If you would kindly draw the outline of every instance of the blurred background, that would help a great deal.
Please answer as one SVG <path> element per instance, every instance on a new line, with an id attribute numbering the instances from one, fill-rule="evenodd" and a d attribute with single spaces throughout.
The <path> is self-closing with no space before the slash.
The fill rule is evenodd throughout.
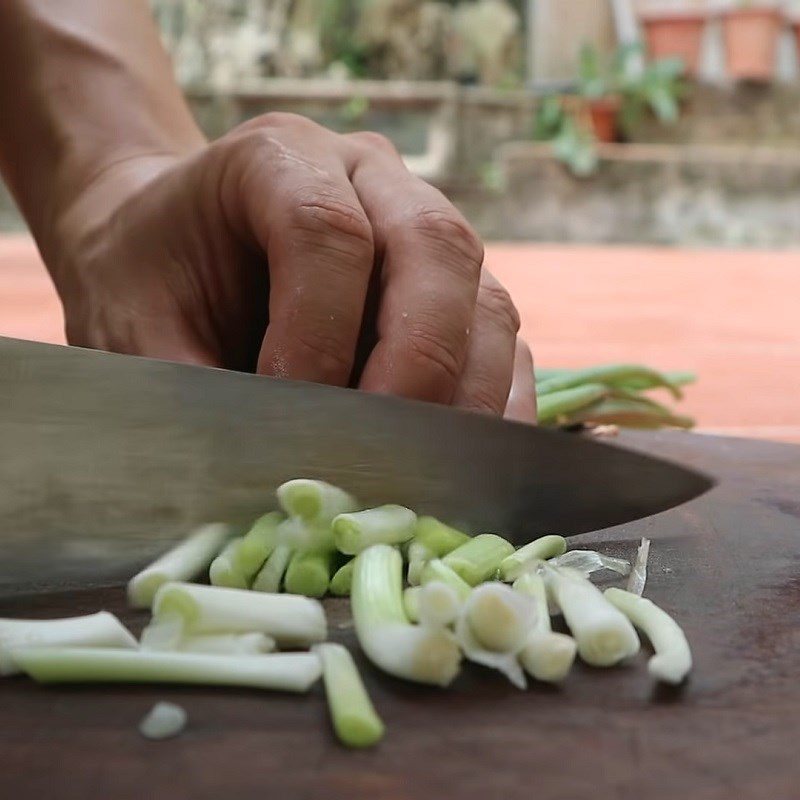
<path id="1" fill-rule="evenodd" d="M 611 362 L 640 362 L 664 370 L 692 370 L 700 379 L 688 391 L 680 410 L 695 417 L 701 430 L 800 442 L 800 406 L 790 392 L 800 374 L 800 3 L 706 0 L 179 0 L 153 0 L 153 11 L 193 111 L 209 137 L 216 137 L 241 121 L 270 110 L 294 111 L 340 131 L 371 129 L 387 134 L 402 152 L 409 168 L 444 191 L 487 240 L 487 261 L 516 300 L 539 367 L 569 368 Z M 13 203 L 0 184 L 0 334 L 63 342 L 59 304 Z"/>

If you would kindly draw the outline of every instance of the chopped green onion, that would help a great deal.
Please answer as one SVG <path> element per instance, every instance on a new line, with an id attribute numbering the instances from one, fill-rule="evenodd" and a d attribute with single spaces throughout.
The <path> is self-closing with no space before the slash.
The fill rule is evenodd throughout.
<path id="1" fill-rule="evenodd" d="M 649 556 L 650 543 L 650 539 L 643 537 L 638 548 L 636 559 L 632 568 L 627 585 L 627 590 L 632 593 L 641 596 L 645 587 L 647 576 L 647 564 Z"/>
<path id="2" fill-rule="evenodd" d="M 330 581 L 329 590 L 331 594 L 342 597 L 350 595 L 353 571 L 355 559 L 350 559 L 336 571 Z"/>
<path id="3" fill-rule="evenodd" d="M 443 562 L 453 570 L 465 581 L 473 587 L 485 581 L 494 577 L 502 561 L 514 552 L 514 546 L 509 542 L 501 537 L 494 534 L 481 534 L 474 537 L 454 550 L 443 558 Z"/>
<path id="4" fill-rule="evenodd" d="M 227 543 L 220 554 L 212 561 L 209 570 L 209 580 L 211 585 L 231 588 L 248 589 L 248 580 L 244 573 L 239 570 L 237 563 L 237 553 L 243 537 L 236 537 Z"/>
<path id="5" fill-rule="evenodd" d="M 278 544 L 279 536 L 279 525 L 285 519 L 280 512 L 273 511 L 259 517 L 243 538 L 236 554 L 236 565 L 249 581 L 253 579 Z"/>
<path id="6" fill-rule="evenodd" d="M 345 491 L 323 481 L 307 479 L 295 479 L 282 484 L 277 490 L 278 501 L 288 515 L 299 517 L 306 522 L 326 525 L 339 514 L 354 511 L 359 507 L 357 501 Z"/>
<path id="7" fill-rule="evenodd" d="M 268 558 L 266 562 L 255 578 L 251 588 L 256 591 L 264 593 L 274 593 L 279 592 L 284 575 L 293 552 L 292 548 L 287 544 L 279 543 Z"/>
<path id="8" fill-rule="evenodd" d="M 325 595 L 329 586 L 335 553 L 331 550 L 296 551 L 290 561 L 285 575 L 284 588 L 286 592 L 320 598 Z"/>
<path id="9" fill-rule="evenodd" d="M 565 678 L 572 666 L 577 652 L 576 641 L 568 635 L 552 631 L 545 582 L 539 573 L 524 573 L 513 584 L 514 589 L 532 598 L 535 605 L 535 626 L 526 644 L 519 654 L 519 660 L 526 672 L 538 681 L 557 683 Z"/>
<path id="10" fill-rule="evenodd" d="M 543 560 L 562 555 L 567 550 L 567 543 L 564 537 L 556 535 L 547 535 L 536 539 L 520 548 L 502 560 L 499 569 L 499 577 L 503 580 L 508 582 L 516 580 L 520 575 L 527 564 L 533 561 Z"/>
<path id="11" fill-rule="evenodd" d="M 183 616 L 178 613 L 163 614 L 160 619 L 153 619 L 142 632 L 140 639 L 140 646 L 141 650 L 165 651 L 178 650 L 184 635 L 185 623 Z"/>
<path id="12" fill-rule="evenodd" d="M 177 649 L 183 652 L 229 655 L 258 655 L 273 652 L 276 648 L 276 643 L 273 638 L 262 633 L 243 633 L 239 634 L 221 633 L 219 634 L 206 634 L 187 636 L 182 639 Z"/>
<path id="13" fill-rule="evenodd" d="M 0 675 L 4 676 L 16 674 L 20 671 L 13 655 L 14 650 L 21 647 L 47 647 L 126 648 L 134 649 L 138 647 L 137 641 L 115 616 L 105 611 L 83 616 L 45 620 L 12 619 L 0 618 Z"/>
<path id="14" fill-rule="evenodd" d="M 471 593 L 472 587 L 467 583 L 455 572 L 440 559 L 433 559 L 425 564 L 420 575 L 420 580 L 422 585 L 435 581 L 444 583 L 448 585 L 456 591 L 459 600 L 464 601 Z"/>
<path id="15" fill-rule="evenodd" d="M 150 607 L 157 590 L 165 583 L 172 581 L 186 581 L 194 579 L 201 575 L 235 531 L 231 526 L 218 523 L 203 526 L 140 572 L 131 579 L 127 588 L 129 602 L 135 607 Z"/>
<path id="16" fill-rule="evenodd" d="M 640 645 L 638 637 L 628 618 L 610 603 L 599 589 L 580 573 L 566 568 L 548 568 L 546 574 L 548 588 L 562 612 L 578 647 L 579 654 L 586 663 L 601 667 L 610 666 L 637 653 Z"/>
<path id="17" fill-rule="evenodd" d="M 360 644 L 366 655 L 375 665 L 394 676 L 418 682 L 447 686 L 455 677 L 459 668 L 461 655 L 453 634 L 445 629 L 432 629 L 410 624 L 403 608 L 402 593 L 402 558 L 396 548 L 379 544 L 368 548 L 360 553 L 356 560 L 351 591 L 351 605 L 355 628 Z"/>
<path id="18" fill-rule="evenodd" d="M 222 656 L 191 653 L 101 649 L 59 648 L 23 648 L 15 651 L 15 656 L 22 670 L 35 680 L 44 683 L 86 683 L 109 682 L 138 683 L 176 683 L 252 687 L 304 693 L 322 675 L 319 657 L 310 653 L 287 653 L 258 656 Z"/>
<path id="19" fill-rule="evenodd" d="M 391 545 L 400 544 L 412 538 L 415 530 L 417 517 L 413 511 L 401 505 L 386 505 L 357 512 L 340 514 L 332 520 L 332 528 L 336 547 L 345 554 L 355 555 L 373 544 L 384 544 Z"/>
<path id="20" fill-rule="evenodd" d="M 426 563 L 435 557 L 434 552 L 421 542 L 415 539 L 410 541 L 408 548 L 408 562 L 407 579 L 409 584 L 413 586 L 419 585 L 421 572 Z"/>
<path id="21" fill-rule="evenodd" d="M 549 378 L 537 385 L 537 395 L 545 396 L 589 384 L 602 384 L 609 387 L 628 386 L 632 380 L 638 388 L 650 388 L 663 387 L 669 390 L 677 400 L 683 395 L 677 385 L 670 380 L 668 376 L 645 366 L 632 364 L 609 364 L 575 371 Z"/>
<path id="22" fill-rule="evenodd" d="M 472 661 L 501 671 L 518 688 L 525 689 L 526 681 L 517 657 L 528 640 L 532 631 L 534 622 L 533 605 L 530 599 L 499 582 L 489 582 L 479 586 L 472 591 L 464 606 L 456 624 L 456 636 L 466 657 Z"/>
<path id="23" fill-rule="evenodd" d="M 423 516 L 418 519 L 414 538 L 434 553 L 436 557 L 441 558 L 470 540 L 470 536 L 441 522 L 436 518 L 429 516 Z"/>
<path id="24" fill-rule="evenodd" d="M 407 617 L 412 623 L 418 623 L 420 619 L 420 595 L 422 590 L 422 586 L 409 586 L 403 590 L 403 607 Z"/>
<path id="25" fill-rule="evenodd" d="M 462 607 L 462 601 L 457 591 L 450 585 L 440 581 L 431 581 L 420 587 L 409 587 L 413 589 L 419 589 L 418 602 L 418 617 L 420 624 L 430 627 L 444 627 L 454 624 Z"/>
<path id="26" fill-rule="evenodd" d="M 682 682 L 693 666 L 690 648 L 683 631 L 670 615 L 649 600 L 618 588 L 609 588 L 604 593 L 604 597 L 646 634 L 656 653 L 648 661 L 648 672 L 658 680 L 676 685 Z"/>
<path id="27" fill-rule="evenodd" d="M 140 721 L 139 731 L 145 738 L 157 740 L 173 737 L 183 730 L 187 721 L 186 711 L 181 706 L 167 702 L 160 702 L 155 704 L 145 717 Z"/>
<path id="28" fill-rule="evenodd" d="M 153 610 L 156 621 L 165 615 L 177 613 L 183 616 L 187 634 L 227 632 L 232 633 L 261 632 L 273 637 L 280 645 L 303 646 L 326 639 L 327 627 L 323 606 L 316 600 L 296 595 L 258 593 L 241 590 L 172 582 L 162 587 L 156 595 Z"/>
<path id="29" fill-rule="evenodd" d="M 557 423 L 562 419 L 580 410 L 605 397 L 608 393 L 608 388 L 601 384 L 588 384 L 543 395 L 537 395 L 537 419 L 540 424 Z"/>
<path id="30" fill-rule="evenodd" d="M 368 747 L 374 745 L 383 738 L 385 731 L 384 725 L 376 712 L 367 692 L 351 654 L 344 646 L 334 643 L 314 645 L 313 651 L 322 661 L 323 677 L 331 719 L 339 740 L 349 747 Z"/>
<path id="31" fill-rule="evenodd" d="M 595 572 L 606 569 L 616 572 L 624 576 L 629 574 L 631 567 L 630 562 L 624 559 L 611 557 L 592 550 L 571 550 L 550 560 L 549 565 L 556 567 L 565 567 L 582 573 L 587 576 Z"/>

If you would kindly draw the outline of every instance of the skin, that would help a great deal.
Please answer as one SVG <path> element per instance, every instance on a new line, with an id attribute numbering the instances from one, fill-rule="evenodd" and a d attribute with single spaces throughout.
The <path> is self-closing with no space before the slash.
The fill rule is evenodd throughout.
<path id="1" fill-rule="evenodd" d="M 535 422 L 535 399 L 530 351 L 517 336 L 520 321 L 509 294 L 484 267 L 482 242 L 442 194 L 407 171 L 390 141 L 373 133 L 339 135 L 296 115 L 271 113 L 251 120 L 209 144 L 194 123 L 174 79 L 145 0 L 2 0 L 0 20 L 0 169 L 27 219 L 63 303 L 70 344 L 389 393 Z"/>

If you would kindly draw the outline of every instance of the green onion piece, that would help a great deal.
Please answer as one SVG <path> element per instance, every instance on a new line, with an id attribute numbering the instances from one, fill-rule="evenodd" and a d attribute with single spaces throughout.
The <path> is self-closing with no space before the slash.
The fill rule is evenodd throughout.
<path id="1" fill-rule="evenodd" d="M 420 621 L 420 595 L 422 590 L 422 586 L 409 586 L 403 590 L 403 605 L 406 615 L 411 622 L 416 623 Z"/>
<path id="2" fill-rule="evenodd" d="M 643 537 L 637 550 L 637 554 L 636 559 L 630 573 L 627 585 L 626 590 L 641 597 L 646 583 L 647 575 L 647 564 L 649 556 L 650 543 L 650 539 Z"/>
<path id="3" fill-rule="evenodd" d="M 284 575 L 293 552 L 292 548 L 288 544 L 279 543 L 255 578 L 251 588 L 256 591 L 264 593 L 274 593 L 279 592 Z"/>
<path id="4" fill-rule="evenodd" d="M 651 601 L 621 589 L 609 587 L 604 594 L 605 598 L 646 634 L 655 651 L 655 655 L 651 657 L 648 663 L 648 671 L 657 680 L 676 685 L 683 681 L 692 668 L 692 657 L 690 647 L 682 630 L 672 617 Z"/>
<path id="5" fill-rule="evenodd" d="M 410 624 L 403 608 L 402 591 L 402 558 L 395 548 L 385 545 L 374 545 L 361 552 L 356 560 L 351 591 L 351 606 L 357 637 L 366 655 L 377 667 L 397 677 L 424 683 L 446 686 L 453 680 L 458 672 L 461 656 L 457 643 L 451 632 L 444 629 L 431 629 Z"/>
<path id="6" fill-rule="evenodd" d="M 145 717 L 140 721 L 139 731 L 145 738 L 157 740 L 173 737 L 180 733 L 185 727 L 187 720 L 186 711 L 181 706 L 167 702 L 160 702 L 155 704 Z"/>
<path id="7" fill-rule="evenodd" d="M 680 399 L 682 395 L 680 389 L 665 374 L 641 365 L 629 364 L 609 364 L 578 370 L 540 382 L 537 387 L 537 394 L 544 396 L 589 384 L 602 384 L 610 387 L 627 386 L 633 379 L 640 387 L 647 384 L 646 388 L 664 387 L 668 389 L 676 399 Z"/>
<path id="8" fill-rule="evenodd" d="M 281 506 L 288 515 L 300 517 L 304 522 L 328 525 L 333 518 L 340 514 L 355 511 L 358 507 L 357 501 L 345 491 L 323 481 L 307 479 L 295 479 L 282 484 L 277 490 L 277 497 Z"/>
<path id="9" fill-rule="evenodd" d="M 285 591 L 310 597 L 323 597 L 328 589 L 333 568 L 333 562 L 335 554 L 332 550 L 317 550 L 313 551 L 296 551 L 290 561 L 285 575 L 284 586 Z"/>
<path id="10" fill-rule="evenodd" d="M 272 511 L 258 518 L 243 538 L 236 554 L 236 567 L 250 582 L 254 578 L 277 545 L 279 537 L 279 525 L 285 519 L 280 512 Z"/>
<path id="11" fill-rule="evenodd" d="M 183 652 L 202 653 L 234 656 L 235 655 L 258 655 L 273 652 L 276 648 L 276 643 L 273 638 L 262 633 L 245 633 L 239 634 L 221 633 L 219 634 L 206 634 L 186 636 L 180 641 L 178 649 Z"/>
<path id="12" fill-rule="evenodd" d="M 601 384 L 593 383 L 558 391 L 541 396 L 537 394 L 537 417 L 540 424 L 558 423 L 576 412 L 589 406 L 607 395 L 609 389 Z"/>
<path id="13" fill-rule="evenodd" d="M 656 429 L 664 427 L 691 428 L 695 424 L 692 418 L 674 414 L 667 409 L 657 407 L 645 398 L 632 399 L 609 397 L 565 413 L 562 421 L 566 424 L 591 423 L 604 424 L 615 424 L 631 428 L 648 429 Z"/>
<path id="14" fill-rule="evenodd" d="M 329 590 L 331 594 L 342 597 L 350 595 L 353 571 L 355 559 L 350 559 L 336 571 L 330 581 Z"/>
<path id="15" fill-rule="evenodd" d="M 331 522 L 336 547 L 345 554 L 355 555 L 373 544 L 400 544 L 412 538 L 415 530 L 417 518 L 413 511 L 401 505 L 386 505 L 357 512 L 340 514 Z"/>
<path id="16" fill-rule="evenodd" d="M 553 683 L 561 682 L 566 677 L 574 662 L 577 650 L 577 644 L 571 636 L 552 631 L 550 621 L 546 588 L 543 577 L 537 573 L 524 573 L 513 584 L 514 589 L 532 598 L 535 606 L 535 626 L 526 644 L 519 654 L 519 660 L 526 672 L 536 680 Z"/>
<path id="17" fill-rule="evenodd" d="M 545 560 L 565 553 L 567 546 L 565 537 L 554 535 L 547 535 L 536 539 L 520 548 L 503 560 L 499 568 L 499 579 L 509 582 L 516 580 L 520 575 L 527 564 L 532 561 Z"/>
<path id="18" fill-rule="evenodd" d="M 298 692 L 306 692 L 321 675 L 321 666 L 318 657 L 310 653 L 287 653 L 258 656 L 225 656 L 190 653 L 100 649 L 60 648 L 25 648 L 15 651 L 15 656 L 22 670 L 35 680 L 42 683 L 89 683 L 112 682 L 135 683 L 170 683 L 239 686 Z"/>
<path id="19" fill-rule="evenodd" d="M 435 559 L 428 562 L 423 568 L 420 577 L 421 584 L 425 585 L 431 582 L 440 582 L 444 583 L 452 588 L 456 591 L 459 600 L 464 601 L 471 593 L 472 587 L 466 582 L 440 559 Z"/>
<path id="20" fill-rule="evenodd" d="M 90 615 L 48 620 L 36 620 L 0 618 L 0 675 L 4 676 L 16 674 L 20 671 L 13 656 L 13 651 L 18 648 L 31 646 L 46 647 L 126 648 L 136 649 L 138 645 L 137 641 L 115 616 L 105 611 Z"/>
<path id="21" fill-rule="evenodd" d="M 323 606 L 316 600 L 296 595 L 259 593 L 241 590 L 182 583 L 171 583 L 162 587 L 156 595 L 153 611 L 156 621 L 171 613 L 183 615 L 187 634 L 226 632 L 230 633 L 261 632 L 274 638 L 280 645 L 303 646 L 325 640 L 328 631 Z"/>
<path id="22" fill-rule="evenodd" d="M 442 559 L 446 565 L 452 569 L 467 583 L 474 586 L 494 577 L 502 561 L 514 552 L 514 546 L 509 542 L 501 537 L 494 534 L 480 534 L 454 550 Z"/>
<path id="23" fill-rule="evenodd" d="M 415 534 L 415 540 L 425 546 L 434 553 L 435 557 L 441 558 L 468 541 L 471 537 L 464 533 L 443 523 L 431 516 L 423 516 L 418 519 Z"/>
<path id="24" fill-rule="evenodd" d="M 177 613 L 163 614 L 160 619 L 154 619 L 144 628 L 140 637 L 140 650 L 171 651 L 178 650 L 184 635 L 185 623 L 183 616 Z"/>
<path id="25" fill-rule="evenodd" d="M 212 561 L 209 570 L 209 580 L 211 585 L 231 588 L 248 589 L 248 579 L 239 569 L 236 563 L 238 550 L 242 541 L 242 537 L 236 537 L 227 543 L 220 554 Z"/>
<path id="26" fill-rule="evenodd" d="M 410 588 L 419 589 L 418 602 L 418 617 L 420 624 L 430 627 L 444 627 L 452 625 L 457 619 L 462 606 L 462 601 L 458 593 L 451 585 L 438 581 L 430 581 L 423 586 Z"/>
<path id="27" fill-rule="evenodd" d="M 420 576 L 423 568 L 427 562 L 435 557 L 435 554 L 423 543 L 415 539 L 410 541 L 408 548 L 408 561 L 407 580 L 410 585 L 415 586 L 420 584 Z"/>
<path id="28" fill-rule="evenodd" d="M 628 618 L 610 603 L 601 591 L 579 572 L 563 568 L 548 568 L 546 574 L 548 590 L 561 610 L 568 626 L 577 644 L 580 656 L 588 664 L 601 667 L 610 666 L 636 654 L 640 646 L 638 637 Z"/>
<path id="29" fill-rule="evenodd" d="M 195 579 L 201 575 L 235 531 L 231 526 L 215 522 L 201 527 L 132 578 L 127 587 L 128 598 L 131 605 L 141 608 L 150 607 L 157 590 L 165 583 L 172 581 L 187 581 Z"/>
<path id="30" fill-rule="evenodd" d="M 340 741 L 347 746 L 359 748 L 373 746 L 382 739 L 385 733 L 385 726 L 377 714 L 364 685 L 352 656 L 344 646 L 334 643 L 326 643 L 314 646 L 313 651 L 321 660 L 327 700 L 333 726 Z"/>

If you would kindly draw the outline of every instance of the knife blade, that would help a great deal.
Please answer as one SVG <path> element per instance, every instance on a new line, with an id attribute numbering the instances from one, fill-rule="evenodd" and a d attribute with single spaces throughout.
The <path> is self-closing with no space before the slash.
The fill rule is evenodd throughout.
<path id="1" fill-rule="evenodd" d="M 697 472 L 609 444 L 429 404 L 349 390 L 91 350 L 0 338 L 0 592 L 106 583 L 121 580 L 195 525 L 210 519 L 244 523 L 274 506 L 274 490 L 281 482 L 298 476 L 325 479 L 354 493 L 365 505 L 396 501 L 474 532 L 496 531 L 520 543 L 547 532 L 571 534 L 618 524 L 664 510 L 704 492 L 712 482 Z"/>

